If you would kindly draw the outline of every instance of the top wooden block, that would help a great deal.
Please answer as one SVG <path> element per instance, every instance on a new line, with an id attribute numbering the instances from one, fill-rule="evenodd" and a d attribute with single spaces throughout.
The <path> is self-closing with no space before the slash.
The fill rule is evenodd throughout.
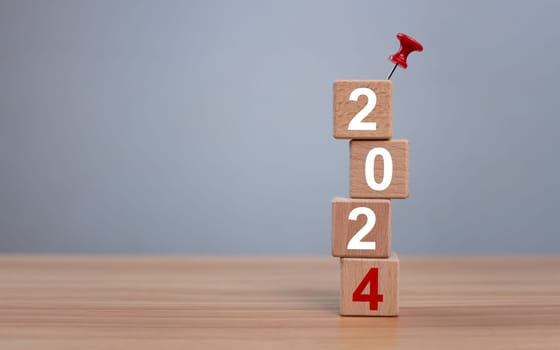
<path id="1" fill-rule="evenodd" d="M 334 137 L 338 139 L 366 139 L 379 140 L 390 139 L 392 136 L 392 82 L 389 80 L 342 80 L 334 82 Z"/>

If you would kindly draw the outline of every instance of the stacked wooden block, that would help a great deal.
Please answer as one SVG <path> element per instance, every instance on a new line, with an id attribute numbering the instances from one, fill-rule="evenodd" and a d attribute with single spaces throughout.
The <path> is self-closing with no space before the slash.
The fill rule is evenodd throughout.
<path id="1" fill-rule="evenodd" d="M 375 81 L 335 81 L 334 86 L 334 138 L 350 139 L 350 198 L 335 198 L 332 203 L 332 255 L 341 259 L 341 280 L 340 313 L 345 315 L 397 316 L 399 309 L 399 259 L 391 249 L 391 198 L 407 198 L 409 191 L 409 146 L 407 140 L 392 140 L 392 82 L 387 80 Z"/>

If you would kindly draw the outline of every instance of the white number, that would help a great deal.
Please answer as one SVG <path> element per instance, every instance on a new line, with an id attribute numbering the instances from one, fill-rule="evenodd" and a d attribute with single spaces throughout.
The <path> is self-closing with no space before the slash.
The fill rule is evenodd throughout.
<path id="1" fill-rule="evenodd" d="M 388 188 L 392 180 L 393 172 L 393 164 L 391 155 L 388 150 L 384 148 L 376 147 L 369 151 L 366 157 L 365 164 L 365 173 L 366 181 L 369 187 L 373 190 L 378 191 L 382 191 Z M 374 170 L 375 158 L 380 155 L 383 158 L 384 166 L 383 180 L 379 183 L 375 181 Z"/>
<path id="2" fill-rule="evenodd" d="M 354 235 L 348 243 L 347 248 L 349 250 L 376 250 L 376 242 L 363 242 L 362 239 L 374 228 L 376 220 L 376 216 L 372 209 L 365 207 L 355 207 L 349 214 L 348 219 L 354 221 L 361 215 L 366 215 L 366 222 L 364 226 Z"/>
<path id="3" fill-rule="evenodd" d="M 376 105 L 377 99 L 376 95 L 372 89 L 366 88 L 357 88 L 351 92 L 349 99 L 351 101 L 356 101 L 357 103 L 359 97 L 363 95 L 367 97 L 367 103 L 362 110 L 357 113 L 350 122 L 348 126 L 348 130 L 376 130 L 376 122 L 362 122 L 374 109 Z"/>

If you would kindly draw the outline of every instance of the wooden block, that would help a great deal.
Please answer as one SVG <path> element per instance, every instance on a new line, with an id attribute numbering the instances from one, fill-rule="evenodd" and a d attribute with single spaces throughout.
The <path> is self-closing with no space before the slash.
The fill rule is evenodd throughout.
<path id="1" fill-rule="evenodd" d="M 332 202 L 332 255 L 336 257 L 385 258 L 390 257 L 391 247 L 391 201 L 382 199 L 355 199 L 335 198 Z"/>
<path id="2" fill-rule="evenodd" d="M 392 82 L 388 80 L 375 80 L 371 81 L 363 80 L 343 80 L 334 82 L 334 137 L 344 139 L 390 139 L 392 136 Z"/>
<path id="3" fill-rule="evenodd" d="M 371 141 L 354 141 L 353 139 L 350 143 L 350 192 L 352 198 L 407 198 L 409 194 L 409 145 L 407 140 Z"/>
<path id="4" fill-rule="evenodd" d="M 389 259 L 367 259 L 345 258 L 341 258 L 341 283 L 340 314 L 349 316 L 353 315 L 360 316 L 394 316 L 398 315 L 399 309 L 399 260 L 396 254 L 392 253 Z"/>

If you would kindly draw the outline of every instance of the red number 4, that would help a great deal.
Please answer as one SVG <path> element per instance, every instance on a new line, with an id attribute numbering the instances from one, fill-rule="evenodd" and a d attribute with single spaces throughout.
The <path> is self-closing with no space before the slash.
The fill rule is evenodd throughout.
<path id="1" fill-rule="evenodd" d="M 371 268 L 364 278 L 353 293 L 352 297 L 352 301 L 357 302 L 369 302 L 369 310 L 378 310 L 378 303 L 383 301 L 383 295 L 378 294 L 378 268 Z M 369 283 L 369 294 L 365 294 L 364 291 Z"/>

